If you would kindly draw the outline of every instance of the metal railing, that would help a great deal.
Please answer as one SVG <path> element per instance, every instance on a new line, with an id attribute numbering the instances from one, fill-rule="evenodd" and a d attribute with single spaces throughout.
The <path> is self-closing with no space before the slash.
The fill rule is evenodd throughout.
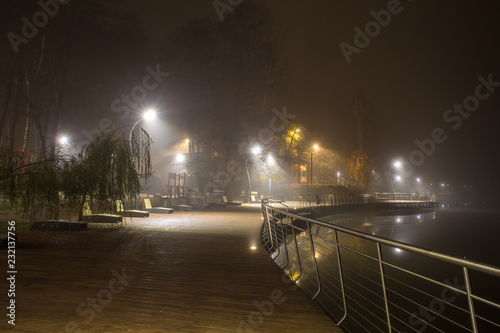
<path id="1" fill-rule="evenodd" d="M 435 252 L 307 218 L 275 207 L 264 200 L 262 204 L 264 219 L 262 238 L 264 245 L 279 267 L 302 289 L 315 300 L 331 318 L 347 332 L 500 332 L 500 268 Z"/>
<path id="2" fill-rule="evenodd" d="M 360 196 L 351 194 L 342 194 L 338 195 L 330 194 L 322 194 L 318 195 L 314 194 L 308 194 L 306 195 L 298 195 L 299 199 L 299 204 L 300 208 L 308 208 L 318 206 L 336 206 L 343 205 L 356 204 L 364 201 Z"/>
<path id="3" fill-rule="evenodd" d="M 426 208 L 436 207 L 437 203 L 437 197 L 433 194 L 398 193 L 375 193 L 371 194 L 362 194 L 358 195 L 354 194 L 318 194 L 299 195 L 299 207 L 311 209 L 315 207 L 326 206 L 344 206 L 348 205 L 373 203 L 389 205 L 395 207 L 428 207 Z"/>
<path id="4" fill-rule="evenodd" d="M 378 192 L 372 194 L 373 198 L 380 201 L 402 201 L 400 202 L 409 201 L 422 201 L 437 202 L 436 194 L 424 193 L 376 193 Z"/>

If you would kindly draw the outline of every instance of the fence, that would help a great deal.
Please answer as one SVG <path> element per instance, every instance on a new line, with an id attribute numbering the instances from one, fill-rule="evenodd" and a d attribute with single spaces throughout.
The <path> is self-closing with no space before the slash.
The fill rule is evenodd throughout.
<path id="1" fill-rule="evenodd" d="M 316 194 L 299 195 L 299 208 L 310 208 L 321 206 L 343 206 L 348 205 L 373 203 L 393 207 L 415 207 L 432 208 L 438 206 L 437 197 L 433 194 L 400 193 L 375 193 L 371 194 L 362 194 L 358 195 L 354 194 L 346 194 L 338 195 L 328 194 L 314 195 Z"/>
<path id="2" fill-rule="evenodd" d="M 307 208 L 319 206 L 337 206 L 342 205 L 355 204 L 363 201 L 361 196 L 349 194 L 337 195 L 330 194 L 320 195 L 309 194 L 307 195 L 299 195 L 299 204 L 300 208 Z"/>
<path id="3" fill-rule="evenodd" d="M 411 201 L 424 201 L 437 202 L 436 194 L 424 193 L 373 193 L 372 195 L 375 200 L 380 201 L 396 201 L 400 202 Z"/>
<path id="4" fill-rule="evenodd" d="M 499 268 L 427 250 L 402 243 L 385 239 L 300 216 L 282 209 L 272 202 L 264 200 L 262 204 L 264 222 L 261 235 L 264 245 L 279 267 L 302 289 L 315 300 L 331 318 L 347 332 L 500 332 L 500 291 L 498 287 L 500 280 Z"/>

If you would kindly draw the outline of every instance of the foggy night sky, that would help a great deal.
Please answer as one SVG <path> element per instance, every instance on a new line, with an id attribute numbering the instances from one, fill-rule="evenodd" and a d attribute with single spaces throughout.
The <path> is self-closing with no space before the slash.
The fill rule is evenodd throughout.
<path id="1" fill-rule="evenodd" d="M 456 185 L 500 185 L 498 165 L 498 112 L 500 104 L 500 87 L 485 100 L 480 102 L 479 108 L 455 130 L 450 127 L 455 122 L 445 123 L 442 116 L 454 103 L 461 104 L 467 96 L 474 94 L 480 75 L 486 78 L 491 74 L 494 81 L 500 82 L 500 30 L 498 18 L 499 8 L 495 1 L 446 1 L 402 0 L 402 12 L 392 16 L 391 22 L 358 54 L 353 54 L 351 64 L 347 63 L 339 46 L 342 41 L 354 45 L 355 25 L 364 30 L 366 23 L 374 20 L 369 11 L 387 9 L 388 1 L 334 1 L 322 0 L 300 1 L 267 0 L 266 3 L 274 19 L 274 26 L 281 54 L 289 72 L 287 84 L 294 94 L 294 100 L 288 104 L 289 113 L 307 115 L 309 126 L 322 146 L 335 150 L 337 141 L 345 140 L 346 129 L 342 121 L 350 110 L 353 96 L 362 94 L 369 99 L 372 105 L 381 171 L 400 155 L 407 159 L 412 151 L 418 148 L 413 141 L 428 139 L 435 128 L 442 128 L 448 137 L 444 143 L 436 145 L 435 151 L 413 174 L 433 182 L 447 182 Z M 150 0 L 146 2 L 126 0 L 128 6 L 138 12 L 148 35 L 155 44 L 184 25 L 188 19 L 209 17 L 218 20 L 211 0 L 188 0 L 178 1 Z"/>

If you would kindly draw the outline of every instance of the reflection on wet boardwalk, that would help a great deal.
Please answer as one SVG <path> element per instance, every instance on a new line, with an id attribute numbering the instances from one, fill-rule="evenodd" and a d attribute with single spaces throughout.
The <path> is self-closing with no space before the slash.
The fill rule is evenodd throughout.
<path id="1" fill-rule="evenodd" d="M 282 279 L 283 274 L 264 250 L 259 240 L 259 230 L 262 222 L 259 206 L 222 208 L 217 211 L 176 213 L 171 215 L 153 215 L 147 219 L 128 219 L 127 226 L 119 228 L 94 228 L 81 232 L 27 232 L 19 235 L 17 251 L 16 312 L 16 327 L 9 326 L 5 318 L 0 325 L 0 330 L 12 329 L 18 332 L 328 332 L 342 332 L 323 312 L 289 281 Z M 3 278 L 0 287 L 4 291 L 9 289 Z M 1 306 L 5 309 L 6 305 L 4 297 Z"/>

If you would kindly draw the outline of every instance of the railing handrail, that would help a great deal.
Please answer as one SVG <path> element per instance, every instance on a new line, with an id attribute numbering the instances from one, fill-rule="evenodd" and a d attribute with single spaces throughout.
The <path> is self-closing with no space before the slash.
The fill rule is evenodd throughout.
<path id="1" fill-rule="evenodd" d="M 386 245 L 404 250 L 431 258 L 436 259 L 485 273 L 500 277 L 500 268 L 491 265 L 478 262 L 473 260 L 460 258 L 415 246 L 377 236 L 367 234 L 340 226 L 339 226 L 298 215 L 273 207 L 266 205 L 263 199 L 262 204 L 263 205 L 270 208 L 280 213 L 296 219 L 300 219 L 320 226 L 336 230 L 338 231 L 365 239 L 373 241 Z"/>
<path id="2" fill-rule="evenodd" d="M 381 332 L 392 333 L 394 321 L 394 331 L 400 331 L 400 326 L 405 325 L 415 331 L 415 326 L 420 324 L 432 327 L 441 332 L 433 323 L 437 315 L 444 321 L 439 324 L 454 325 L 466 331 L 477 333 L 486 323 L 498 331 L 500 326 L 493 314 L 484 312 L 484 306 L 489 306 L 499 311 L 500 303 L 479 289 L 479 293 L 473 291 L 473 284 L 469 270 L 480 272 L 492 277 L 500 277 L 500 268 L 472 260 L 460 258 L 385 238 L 364 233 L 330 223 L 319 221 L 271 206 L 269 201 L 261 201 L 265 225 L 262 231 L 262 239 L 267 251 L 285 273 L 298 284 L 304 279 L 304 291 L 310 294 L 337 323 L 349 327 L 354 324 L 368 332 L 373 332 L 364 325 L 372 326 Z M 448 279 L 440 281 L 427 272 L 412 269 L 386 259 L 382 252 L 383 247 L 394 248 L 399 251 L 403 250 L 416 255 L 423 259 L 430 259 L 449 264 L 462 271 L 463 286 L 456 286 L 458 275 L 454 277 L 455 285 L 451 284 Z M 470 320 L 467 325 L 454 314 L 442 316 L 445 306 L 456 298 L 446 297 L 446 290 L 454 291 L 454 295 L 465 297 L 466 302 L 454 307 L 469 314 Z M 359 240 L 365 240 L 376 246 L 376 254 L 370 254 L 362 250 Z M 412 300 L 416 295 L 416 299 L 430 297 L 434 298 L 428 305 Z M 413 279 L 425 282 L 424 288 L 415 288 Z M 377 269 L 370 268 L 366 261 L 377 264 Z M 406 314 L 410 315 L 407 325 L 402 320 Z M 444 287 L 438 297 L 435 287 Z M 344 240 L 340 240 L 339 233 L 349 236 Z M 376 293 L 368 286 L 380 287 Z M 336 264 L 331 261 L 331 254 L 335 254 Z M 418 313 L 412 310 L 412 306 L 419 306 Z M 404 305 L 405 301 L 410 301 L 410 307 Z M 435 316 L 424 314 L 430 310 Z M 316 253 L 317 244 L 322 251 Z M 353 258 L 365 258 L 360 261 Z M 353 269 L 356 264 L 360 269 Z M 398 289 L 403 287 L 403 293 Z M 372 305 L 375 309 L 368 309 Z M 367 290 L 371 291 L 365 296 Z"/>
<path id="3" fill-rule="evenodd" d="M 265 198 L 260 202 L 263 204 L 268 203 L 272 203 L 279 204 L 287 208 L 287 211 L 289 211 L 289 207 L 285 204 L 282 201 L 269 198 Z"/>

